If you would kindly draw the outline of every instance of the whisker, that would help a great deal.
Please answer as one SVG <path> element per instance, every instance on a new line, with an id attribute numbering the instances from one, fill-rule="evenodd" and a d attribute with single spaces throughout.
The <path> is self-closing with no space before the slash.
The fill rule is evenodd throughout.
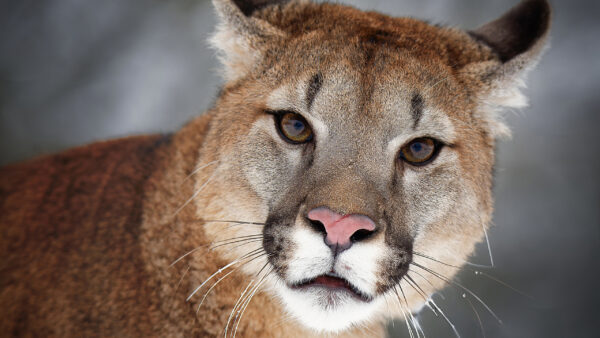
<path id="1" fill-rule="evenodd" d="M 208 244 L 211 245 L 239 241 L 257 239 L 262 239 L 263 235 L 262 233 L 258 233 L 260 234 L 255 234 L 236 236 L 224 239 L 217 240 L 210 243 Z"/>
<path id="2" fill-rule="evenodd" d="M 484 268 L 488 269 L 493 268 L 495 267 L 492 265 L 479 264 L 466 261 L 465 260 L 464 264 L 475 267 L 480 268 Z"/>
<path id="3" fill-rule="evenodd" d="M 265 225 L 265 223 L 244 221 L 224 220 L 216 220 L 194 219 L 185 219 L 181 220 L 174 217 L 176 215 L 173 215 L 173 220 L 166 222 L 161 224 L 161 226 L 169 226 L 171 235 L 176 229 L 175 224 L 176 222 L 181 224 L 200 223 L 232 223 L 228 228 L 235 226 L 247 224 L 248 225 Z M 182 259 L 196 251 L 202 247 L 201 246 L 194 249 L 170 264 L 170 267 L 174 265 Z"/>
<path id="4" fill-rule="evenodd" d="M 439 260 L 435 258 L 419 252 L 413 252 L 414 255 L 424 258 L 426 258 L 446 266 L 453 267 L 459 269 L 463 268 L 462 267 Z M 474 263 L 467 261 L 461 261 L 462 264 L 464 264 L 476 267 L 485 268 L 489 268 L 487 269 L 493 268 L 493 266 L 487 265 L 483 265 Z"/>
<path id="5" fill-rule="evenodd" d="M 419 276 L 429 284 L 432 288 L 433 289 L 435 290 L 436 289 L 430 280 L 425 277 L 420 273 L 418 271 L 412 270 L 410 271 L 412 272 Z"/>
<path id="6" fill-rule="evenodd" d="M 493 276 L 480 271 L 474 271 L 475 274 L 484 276 L 508 288 L 515 292 L 532 300 L 534 300 L 534 297 L 525 293 L 505 282 Z"/>
<path id="7" fill-rule="evenodd" d="M 214 250 L 215 249 L 223 246 L 228 245 L 239 243 L 242 243 L 237 245 L 230 249 L 232 249 L 242 247 L 242 246 L 258 242 L 262 242 L 262 239 L 244 239 L 246 240 L 232 242 L 223 244 L 220 244 L 210 248 L 210 250 Z"/>
<path id="8" fill-rule="evenodd" d="M 441 261 L 431 256 L 418 252 L 414 251 L 413 254 L 420 257 L 429 259 L 435 262 L 451 267 L 458 268 L 460 269 L 461 267 L 459 266 L 444 262 Z"/>
<path id="9" fill-rule="evenodd" d="M 399 284 L 398 286 L 402 295 L 403 296 L 406 307 L 407 313 L 411 319 L 411 324 L 412 322 L 414 329 L 415 327 L 415 331 L 417 338 L 420 338 L 418 329 L 416 327 L 414 324 L 415 319 L 411 311 L 410 310 L 407 299 L 402 287 Z"/>
<path id="10" fill-rule="evenodd" d="M 190 178 L 201 170 L 211 165 L 215 164 L 219 162 L 219 160 L 215 160 L 198 167 L 193 170 L 182 182 L 182 184 L 184 183 Z"/>
<path id="11" fill-rule="evenodd" d="M 201 245 L 189 251 L 183 255 L 181 256 L 169 265 L 170 268 L 186 257 L 195 252 L 201 249 L 214 244 L 223 242 L 231 240 L 238 238 L 244 237 L 245 236 L 241 236 L 239 237 L 229 238 L 229 239 L 218 241 L 213 242 L 206 244 Z M 262 236 L 262 234 L 260 235 L 249 235 L 252 236 Z"/>
<path id="12" fill-rule="evenodd" d="M 453 267 L 459 269 L 464 268 L 450 263 L 444 262 L 431 256 L 418 252 L 413 252 L 414 255 L 424 258 L 426 258 L 446 266 Z M 482 265 L 466 261 L 461 261 L 461 263 L 466 264 L 472 266 L 483 268 L 493 268 L 493 266 L 486 265 Z"/>
<path id="13" fill-rule="evenodd" d="M 468 303 L 475 314 L 480 326 L 483 338 L 485 338 L 485 331 L 480 317 L 477 311 L 471 301 L 467 298 L 465 294 L 463 294 L 462 297 L 467 300 Z"/>
<path id="14" fill-rule="evenodd" d="M 191 267 L 189 264 L 186 269 L 180 278 L 175 289 L 174 293 L 176 293 L 176 292 L 180 286 L 184 278 L 189 271 Z"/>
<path id="15" fill-rule="evenodd" d="M 426 336 L 422 328 L 418 319 L 413 315 L 413 325 L 418 333 L 420 331 L 423 336 L 423 338 L 426 338 Z"/>
<path id="16" fill-rule="evenodd" d="M 223 336 L 226 337 L 228 328 L 230 322 L 233 317 L 233 315 L 238 307 L 244 296 L 250 287 L 254 282 L 255 280 L 253 279 L 252 278 L 246 287 L 240 295 L 240 296 L 234 305 L 231 311 L 229 316 L 225 327 Z"/>
<path id="17" fill-rule="evenodd" d="M 252 299 L 259 288 L 261 286 L 262 286 L 263 281 L 262 281 L 258 283 L 257 283 L 247 295 L 247 296 L 243 303 L 238 311 L 234 320 L 235 325 L 233 330 L 232 337 L 235 337 L 240 323 L 243 315 L 247 307 Z"/>
<path id="18" fill-rule="evenodd" d="M 392 310 L 388 301 L 388 298 L 389 294 L 385 293 L 383 294 L 383 298 L 386 304 L 386 309 L 387 307 L 388 312 L 392 312 Z M 395 328 L 395 322 L 393 319 L 391 322 L 393 328 Z"/>
<path id="19" fill-rule="evenodd" d="M 173 217 L 175 216 L 189 204 L 192 200 L 196 198 L 203 189 L 208 185 L 215 175 L 217 171 L 218 170 L 214 170 L 212 174 L 209 177 L 202 185 L 182 206 L 177 209 L 173 215 Z"/>
<path id="20" fill-rule="evenodd" d="M 428 300 L 428 298 L 426 294 L 418 284 L 410 275 L 406 274 L 405 277 L 409 278 L 408 279 L 404 279 L 407 283 L 409 285 L 424 299 L 426 304 L 427 304 Z M 423 330 L 418 322 L 411 313 L 411 317 L 415 320 L 418 325 L 418 327 L 416 326 L 414 322 L 413 325 L 417 328 L 415 329 L 420 329 L 425 338 L 425 334 Z M 436 310 L 431 309 L 436 316 L 438 316 L 438 314 L 434 311 Z"/>
<path id="21" fill-rule="evenodd" d="M 460 269 L 465 269 L 474 272 L 475 275 L 481 275 L 486 277 L 504 286 L 521 295 L 533 300 L 533 297 L 525 293 L 505 282 L 493 276 L 486 273 L 480 271 L 462 267 L 443 262 L 432 257 L 418 252 L 413 252 L 413 254 L 421 257 L 426 258 L 446 266 L 455 268 Z M 477 265 L 475 264 L 469 263 L 472 265 Z"/>
<path id="22" fill-rule="evenodd" d="M 256 279 L 265 268 L 269 264 L 268 260 L 259 271 L 255 274 L 255 277 Z M 267 255 L 268 257 L 268 254 Z"/>
<path id="23" fill-rule="evenodd" d="M 229 242 L 213 246 L 209 248 L 209 250 L 213 250 L 219 247 L 239 243 L 243 243 L 235 246 L 236 248 L 242 246 L 253 243 L 258 242 L 263 242 L 263 239 L 261 238 L 253 238 L 255 239 L 249 238 L 251 239 L 246 239 L 234 241 Z"/>
<path id="24" fill-rule="evenodd" d="M 247 221 L 224 220 L 201 219 L 190 219 L 188 220 L 182 220 L 183 222 L 194 223 L 232 223 L 238 225 L 266 225 L 266 223 Z"/>
<path id="25" fill-rule="evenodd" d="M 254 225 L 265 226 L 266 224 L 255 223 L 251 222 L 236 222 L 238 223 L 234 224 L 233 223 L 225 227 L 224 230 L 229 229 L 242 225 Z"/>
<path id="26" fill-rule="evenodd" d="M 442 316 L 452 329 L 454 333 L 457 338 L 460 338 L 460 335 L 457 330 L 455 326 L 449 319 L 441 309 L 433 300 L 434 299 L 430 298 L 427 303 L 426 303 L 435 315 L 436 311 L 433 308 L 434 306 L 438 313 L 442 315 Z"/>
<path id="27" fill-rule="evenodd" d="M 206 246 L 207 245 L 203 245 L 198 247 L 197 247 L 189 251 L 177 259 L 168 266 L 171 267 L 172 267 L 180 261 L 189 255 Z"/>
<path id="28" fill-rule="evenodd" d="M 250 239 L 262 238 L 264 234 L 260 233 L 258 234 L 254 234 L 237 236 L 219 240 L 211 242 L 211 244 L 217 244 L 229 241 L 237 240 Z"/>
<path id="29" fill-rule="evenodd" d="M 414 338 L 413 332 L 409 322 L 405 310 L 404 312 L 404 307 L 401 301 L 400 295 L 399 295 L 395 284 L 393 288 L 393 289 L 397 296 L 400 307 L 400 309 L 403 315 L 404 319 L 410 338 Z"/>
<path id="30" fill-rule="evenodd" d="M 495 313 L 482 299 L 469 289 L 465 287 L 461 284 L 457 282 L 453 281 L 449 279 L 443 275 L 412 261 L 411 265 L 412 264 L 428 272 L 434 276 L 448 283 L 456 286 L 462 289 L 468 293 L 476 299 L 479 303 L 483 305 L 490 314 L 501 324 L 503 323 L 502 321 Z"/>
<path id="31" fill-rule="evenodd" d="M 247 300 L 255 289 L 259 286 L 266 276 L 272 272 L 272 269 L 264 274 L 262 277 L 259 277 L 260 274 L 268 264 L 268 260 L 263 266 L 259 272 L 259 273 L 255 274 L 255 277 L 258 281 L 245 296 L 244 298 L 241 302 L 235 317 L 232 323 L 232 325 L 236 323 L 242 311 Z"/>
<path id="32" fill-rule="evenodd" d="M 201 306 L 208 295 L 216 286 L 218 284 L 224 279 L 230 275 L 238 269 L 240 267 L 236 267 L 227 273 L 223 276 L 218 279 L 207 291 L 202 298 L 197 308 L 196 314 L 198 314 L 199 310 L 200 310 Z"/>
<path id="33" fill-rule="evenodd" d="M 403 278 L 415 291 L 427 302 L 428 296 L 427 298 L 426 294 L 411 276 L 407 274 L 404 276 L 409 279 L 405 279 Z"/>
<path id="34" fill-rule="evenodd" d="M 236 264 L 249 257 L 248 255 L 252 256 L 253 255 L 261 252 L 259 251 L 264 249 L 260 248 L 259 249 L 251 251 L 250 253 L 245 255 L 240 258 L 235 260 L 224 266 L 218 270 L 210 276 L 199 286 L 190 294 L 186 300 L 187 301 L 189 301 L 197 291 L 198 291 L 209 281 L 217 275 L 221 273 L 226 269 Z"/>
<path id="35" fill-rule="evenodd" d="M 263 242 L 262 238 L 261 240 L 254 240 L 250 241 L 240 244 L 234 246 L 230 248 L 230 250 L 234 250 L 235 249 L 246 245 L 251 243 L 262 242 Z M 271 241 L 266 241 L 269 242 Z"/>
<path id="36" fill-rule="evenodd" d="M 263 278 L 260 278 L 258 282 L 253 285 L 250 291 L 242 293 L 240 297 L 233 308 L 224 330 L 224 337 L 227 337 L 230 321 L 232 319 L 233 313 L 236 313 L 235 317 L 233 317 L 233 322 L 230 324 L 234 325 L 239 317 L 246 300 L 252 292 L 257 285 L 262 281 Z M 255 276 L 257 279 L 259 275 L 268 264 L 268 261 L 259 271 Z M 252 279 L 253 282 L 256 279 Z M 236 311 L 237 308 L 237 313 Z"/>
<path id="37" fill-rule="evenodd" d="M 206 247 L 211 244 L 203 244 L 189 251 L 185 254 L 180 257 L 169 265 L 169 267 L 171 267 L 186 257 L 201 249 Z"/>
<path id="38" fill-rule="evenodd" d="M 229 267 L 239 262 L 239 260 L 235 260 L 231 262 L 218 270 L 210 276 L 200 285 L 195 289 L 193 291 L 188 297 L 186 300 L 187 301 L 188 301 L 193 297 L 196 292 L 200 290 L 203 286 L 215 276 L 223 271 Z"/>
<path id="39" fill-rule="evenodd" d="M 200 290 L 203 286 L 215 276 L 218 274 L 219 274 L 225 269 L 239 262 L 240 261 L 236 260 L 219 269 L 218 271 L 214 273 L 200 285 L 190 294 L 186 300 L 187 301 L 188 301 L 193 297 L 196 292 Z"/>
<path id="40" fill-rule="evenodd" d="M 199 304 L 196 313 L 198 313 L 202 305 L 206 298 L 210 293 L 216 286 L 218 284 L 227 277 L 237 270 L 243 266 L 243 265 L 237 267 L 233 269 L 223 276 L 216 281 L 207 291 L 204 295 Z M 264 256 L 264 254 L 260 254 L 260 255 L 254 257 L 248 261 L 244 263 L 244 265 L 250 263 L 250 262 L 263 256 Z"/>
<path id="41" fill-rule="evenodd" d="M 493 267 L 494 267 L 494 262 L 492 252 L 488 235 L 486 227 L 484 223 L 482 222 L 480 222 L 483 230 L 487 246 L 490 260 L 490 266 Z"/>
<path id="42" fill-rule="evenodd" d="M 245 303 L 240 314 L 235 327 L 233 334 L 233 338 L 235 338 L 238 328 L 238 327 L 241 322 L 243 315 L 252 299 L 256 293 L 264 283 L 266 281 L 266 277 L 269 276 L 273 269 L 272 269 L 267 273 L 265 274 L 256 286 Z"/>

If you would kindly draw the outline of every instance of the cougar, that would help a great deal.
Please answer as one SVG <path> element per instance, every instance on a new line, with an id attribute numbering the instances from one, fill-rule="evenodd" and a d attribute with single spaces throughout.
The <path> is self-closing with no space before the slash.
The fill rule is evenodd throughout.
<path id="1" fill-rule="evenodd" d="M 535 65 L 546 44 L 550 19 L 550 7 L 545 0 L 525 0 L 496 20 L 470 31 L 433 25 L 411 18 L 396 18 L 339 4 L 302 1 L 212 0 L 220 22 L 211 40 L 223 64 L 224 84 L 213 107 L 171 135 L 138 136 L 96 143 L 1 168 L 0 174 L 0 289 L 0 332 L 5 336 L 232 337 L 384 336 L 386 319 L 402 317 L 413 331 L 418 329 L 411 315 L 426 306 L 443 316 L 444 312 L 429 296 L 453 282 L 453 277 L 483 239 L 491 218 L 494 153 L 496 140 L 509 134 L 500 109 L 527 105 L 520 91 L 525 73 Z M 477 294 L 465 292 L 476 303 Z"/>

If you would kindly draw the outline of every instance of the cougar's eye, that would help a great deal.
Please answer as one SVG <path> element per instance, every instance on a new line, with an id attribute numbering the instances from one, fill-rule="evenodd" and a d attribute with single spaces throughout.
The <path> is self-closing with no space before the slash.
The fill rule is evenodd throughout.
<path id="1" fill-rule="evenodd" d="M 284 111 L 276 113 L 276 122 L 277 128 L 284 140 L 290 143 L 296 144 L 308 142 L 312 139 L 313 133 L 311 128 L 306 120 L 299 114 L 289 111 Z"/>
<path id="2" fill-rule="evenodd" d="M 401 159 L 407 162 L 412 165 L 419 166 L 424 165 L 428 163 L 433 160 L 435 156 L 438 152 L 441 147 L 440 143 L 434 139 L 425 137 L 412 140 L 401 148 L 400 155 Z"/>

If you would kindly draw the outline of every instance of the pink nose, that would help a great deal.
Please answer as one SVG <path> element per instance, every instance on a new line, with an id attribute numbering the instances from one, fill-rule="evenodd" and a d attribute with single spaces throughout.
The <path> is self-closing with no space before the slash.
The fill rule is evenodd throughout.
<path id="1" fill-rule="evenodd" d="M 317 221 L 323 224 L 326 232 L 326 237 L 325 242 L 330 246 L 337 246 L 341 248 L 348 248 L 351 244 L 351 238 L 358 230 L 365 230 L 369 232 L 374 231 L 376 227 L 374 222 L 367 216 L 357 214 L 341 215 L 325 207 L 321 207 L 310 210 L 307 217 L 311 220 Z"/>

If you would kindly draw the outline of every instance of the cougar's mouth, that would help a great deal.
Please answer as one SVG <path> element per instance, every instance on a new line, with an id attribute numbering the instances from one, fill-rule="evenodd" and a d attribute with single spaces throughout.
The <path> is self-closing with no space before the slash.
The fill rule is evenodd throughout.
<path id="1" fill-rule="evenodd" d="M 364 302 L 369 302 L 373 300 L 373 297 L 366 294 L 353 285 L 347 280 L 334 273 L 330 273 L 318 276 L 311 279 L 290 285 L 291 289 L 304 290 L 311 288 L 323 288 L 331 292 L 345 292 L 357 299 Z"/>

